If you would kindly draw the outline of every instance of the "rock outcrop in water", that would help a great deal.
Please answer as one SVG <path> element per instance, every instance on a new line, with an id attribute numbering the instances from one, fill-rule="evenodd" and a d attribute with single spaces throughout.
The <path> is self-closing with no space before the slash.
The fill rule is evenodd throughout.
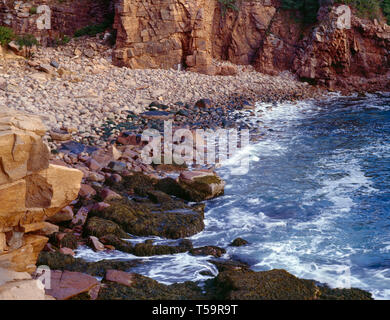
<path id="1" fill-rule="evenodd" d="M 50 151 L 42 139 L 46 129 L 39 118 L 10 110 L 0 112 L 0 248 L 0 268 L 21 272 L 32 273 L 36 268 L 35 264 L 39 253 L 49 239 L 45 235 L 50 228 L 50 224 L 44 220 L 60 211 L 77 197 L 82 176 L 80 171 L 60 166 L 49 164 Z"/>

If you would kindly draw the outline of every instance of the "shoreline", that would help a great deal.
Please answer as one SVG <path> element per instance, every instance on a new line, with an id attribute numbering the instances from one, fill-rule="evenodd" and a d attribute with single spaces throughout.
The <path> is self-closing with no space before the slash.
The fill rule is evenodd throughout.
<path id="1" fill-rule="evenodd" d="M 124 224 L 120 219 L 114 220 L 108 218 L 114 211 L 106 212 L 107 207 L 103 203 L 107 202 L 119 209 L 121 205 L 130 206 L 120 202 L 124 191 L 131 193 L 137 201 L 131 203 L 131 206 L 145 202 L 151 208 L 155 209 L 155 203 L 161 205 L 169 202 L 170 206 L 164 209 L 168 211 L 174 209 L 187 210 L 196 216 L 198 209 L 181 202 L 165 196 L 171 192 L 172 185 L 164 186 L 165 189 L 155 188 L 156 179 L 169 179 L 170 170 L 176 170 L 179 176 L 184 168 L 172 165 L 169 169 L 162 167 L 146 165 L 140 162 L 139 154 L 142 148 L 135 136 L 152 122 L 158 122 L 164 120 L 167 110 L 175 114 L 175 121 L 179 116 L 179 123 L 190 126 L 199 124 L 199 117 L 198 112 L 208 117 L 205 121 L 211 125 L 215 118 L 234 122 L 235 118 L 231 118 L 231 113 L 239 108 L 250 113 L 254 102 L 250 96 L 241 96 L 233 101 L 229 93 L 224 93 L 225 97 L 229 96 L 228 103 L 215 96 L 202 95 L 202 92 L 192 96 L 193 98 L 186 100 L 164 98 L 164 94 L 171 94 L 166 88 L 165 93 L 160 90 L 159 95 L 154 96 L 149 92 L 140 98 L 142 107 L 120 109 L 124 112 L 116 117 L 110 117 L 111 110 L 102 111 L 102 116 L 101 120 L 90 119 L 84 126 L 88 126 L 84 132 L 78 127 L 73 127 L 61 118 L 59 110 L 55 108 L 55 121 L 50 115 L 46 114 L 47 123 L 52 125 L 48 138 L 52 153 L 51 163 L 79 169 L 84 175 L 79 200 L 71 206 L 64 209 L 60 215 L 68 214 L 68 220 L 52 222 L 60 226 L 59 232 L 50 235 L 50 243 L 46 246 L 40 259 L 40 263 L 55 266 L 60 270 L 68 270 L 70 265 L 76 271 L 85 272 L 95 267 L 77 259 L 71 260 L 72 251 L 81 244 L 87 244 L 95 250 L 111 250 L 116 249 L 142 256 L 142 254 L 150 255 L 192 251 L 193 255 L 211 255 L 219 258 L 223 253 L 224 248 L 215 247 L 211 244 L 201 248 L 194 248 L 188 243 L 181 243 L 172 246 L 154 245 L 150 242 L 146 242 L 138 246 L 128 246 L 119 238 L 108 238 L 102 235 L 100 228 L 112 227 L 121 235 Z M 313 282 L 307 295 L 301 296 L 299 290 L 302 281 L 309 281 L 296 278 L 284 271 L 276 272 L 254 272 L 246 265 L 236 261 L 216 264 L 221 274 L 231 281 L 241 281 L 237 276 L 237 270 L 242 273 L 241 276 L 246 277 L 255 283 L 266 274 L 271 274 L 273 279 L 280 279 L 280 281 L 292 281 L 292 290 L 297 298 L 319 298 L 318 293 L 312 293 L 319 290 L 323 296 L 331 296 L 356 294 L 355 298 L 370 298 L 364 291 L 341 291 L 337 293 L 329 289 L 319 289 Z M 284 77 L 267 76 L 254 74 L 265 84 L 269 85 L 270 95 L 278 98 L 273 100 L 263 92 L 263 99 L 267 102 L 276 103 L 280 100 L 289 99 L 311 98 L 313 93 L 318 91 L 308 85 L 293 81 L 289 76 Z M 58 71 L 54 69 L 49 72 L 36 71 L 37 65 L 29 62 L 27 68 L 32 72 L 17 85 L 11 81 L 6 82 L 7 86 L 5 92 L 12 92 L 5 96 L 1 91 L 0 101 L 14 101 L 14 96 L 20 93 L 17 88 L 27 79 L 35 78 L 37 87 L 46 92 L 45 84 L 55 91 L 58 90 L 57 82 L 63 80 L 62 76 L 56 81 Z M 97 72 L 92 78 L 105 77 L 109 74 L 117 77 L 120 68 L 119 78 L 126 74 L 136 78 L 134 92 L 143 91 L 149 88 L 138 89 L 145 82 L 152 81 L 147 76 L 157 73 L 158 81 L 153 85 L 157 87 L 168 78 L 173 81 L 170 77 L 178 76 L 178 72 L 168 70 L 130 70 L 123 68 L 113 67 L 111 71 Z M 100 96 L 84 86 L 84 82 L 91 84 L 90 80 L 79 81 L 77 77 L 87 76 L 72 74 L 72 70 L 67 75 L 65 67 L 64 75 L 69 76 L 67 84 L 75 83 L 79 93 L 86 92 L 77 99 L 87 100 L 86 105 L 107 104 L 106 100 L 100 100 Z M 182 73 L 194 81 L 212 80 L 216 82 L 222 81 L 221 87 L 225 86 L 225 81 L 232 81 L 229 77 L 199 75 L 190 73 Z M 202 218 L 196 217 L 197 228 L 189 233 L 186 229 L 189 225 L 179 226 L 181 231 L 171 239 L 180 239 L 202 230 Z M 189 198 L 184 200 L 195 200 L 201 202 L 218 194 L 200 194 L 186 194 Z M 118 94 L 122 94 L 124 89 L 118 91 L 118 87 L 109 84 L 108 93 L 113 101 L 118 105 L 116 99 Z M 60 97 L 55 97 L 44 102 L 38 114 L 43 112 L 54 105 L 58 106 L 54 100 L 61 101 Z M 127 130 L 127 126 L 114 128 L 121 123 L 128 123 L 135 126 L 134 132 L 124 135 L 119 133 Z M 214 98 L 209 106 L 193 108 L 194 104 L 200 100 L 206 101 L 209 97 Z M 92 108 L 85 113 L 74 113 L 70 121 L 84 114 L 86 119 L 97 110 Z M 104 128 L 104 121 L 111 122 L 103 131 L 91 133 L 92 125 Z M 157 112 L 157 117 L 152 118 L 142 117 L 143 112 Z M 68 102 L 72 97 L 65 97 L 64 107 L 60 110 L 68 113 Z M 251 77 L 254 73 L 250 71 L 242 71 L 244 81 Z M 197 291 L 192 291 L 186 287 L 185 291 L 191 291 L 187 297 L 201 297 Z M 112 292 L 104 291 L 103 297 L 115 297 L 115 289 L 111 288 Z M 106 221 L 97 220 L 97 225 L 89 226 L 89 219 L 95 217 Z M 275 78 L 282 83 L 281 87 L 275 89 L 276 84 L 268 81 Z M 209 168 L 207 174 L 216 180 L 213 168 Z M 38 66 L 47 65 L 47 61 L 38 56 L 38 60 L 42 59 Z M 215 292 L 213 287 L 209 293 L 214 297 L 222 297 Z M 178 114 L 188 103 L 187 114 Z M 283 85 L 288 86 L 291 90 L 289 94 L 281 93 L 286 89 Z M 125 264 L 116 270 L 122 271 L 130 266 Z M 107 274 L 103 274 L 104 279 L 109 282 L 109 288 L 113 281 L 107 280 Z M 150 281 L 142 277 L 138 280 L 142 283 Z M 127 177 L 138 178 L 134 181 L 128 182 Z M 28 107 L 25 106 L 17 110 L 28 111 Z M 145 174 L 148 178 L 140 178 L 139 173 Z M 88 145 L 98 148 L 96 150 L 88 149 Z M 63 61 L 59 57 L 54 56 L 62 65 Z M 219 286 L 227 279 L 219 279 Z M 221 109 L 221 113 L 214 113 L 216 109 Z M 158 100 L 151 106 L 147 103 Z M 45 81 L 49 77 L 53 77 L 53 80 Z M 302 92 L 294 92 L 298 87 Z M 103 139 L 101 133 L 102 132 L 107 136 Z M 38 106 L 41 98 L 37 96 Z M 224 292 L 227 297 L 232 293 Z M 100 66 L 93 61 L 93 66 Z M 171 91 L 178 91 L 177 86 Z M 60 148 L 64 143 L 67 148 Z M 166 287 L 159 287 L 163 292 Z M 130 95 L 126 99 L 135 98 Z M 76 88 L 70 87 L 70 92 Z M 183 100 L 182 104 L 176 103 Z M 172 231 L 167 231 L 170 236 Z M 87 139 L 92 135 L 93 139 Z M 233 85 L 232 91 L 236 90 Z M 158 232 L 154 229 L 149 231 Z M 123 231 L 130 233 L 127 229 Z M 26 99 L 30 99 L 30 94 Z M 113 124 L 113 128 L 108 127 Z"/>

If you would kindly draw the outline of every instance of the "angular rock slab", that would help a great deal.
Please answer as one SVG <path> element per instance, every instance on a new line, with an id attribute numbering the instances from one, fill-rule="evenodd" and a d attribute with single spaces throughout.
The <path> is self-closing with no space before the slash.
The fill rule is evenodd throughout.
<path id="1" fill-rule="evenodd" d="M 48 168 L 26 178 L 26 208 L 35 208 L 40 207 L 44 209 L 46 216 L 50 217 L 65 207 L 77 198 L 81 183 L 83 173 L 79 170 L 61 166 L 50 164 Z"/>
<path id="2" fill-rule="evenodd" d="M 0 300 L 46 300 L 47 298 L 45 294 L 44 286 L 40 280 L 19 280 L 17 281 L 12 281 L 0 286 Z"/>
<path id="3" fill-rule="evenodd" d="M 0 232 L 3 232 L 10 228 L 20 224 L 23 225 L 40 222 L 58 212 L 77 198 L 80 188 L 81 180 L 83 175 L 81 171 L 74 169 L 50 164 L 46 169 L 42 170 L 10 184 L 0 185 L 0 221 Z"/>
<path id="4" fill-rule="evenodd" d="M 36 270 L 36 261 L 40 252 L 44 247 L 48 240 L 48 238 L 42 236 L 27 234 L 23 238 L 23 246 L 15 250 L 0 254 L 0 268 L 10 269 L 19 272 L 26 272 L 31 273 Z"/>
<path id="5" fill-rule="evenodd" d="M 77 272 L 64 271 L 56 270 L 52 270 L 51 273 L 51 289 L 46 289 L 46 294 L 50 295 L 59 300 L 66 300 L 76 296 L 82 293 L 89 291 L 100 283 L 93 277 L 89 275 Z"/>
<path id="6" fill-rule="evenodd" d="M 10 110 L 0 113 L 0 185 L 18 180 L 36 171 L 42 170 L 48 167 L 49 163 L 50 152 L 46 144 L 42 141 L 42 137 L 45 133 L 46 129 L 39 117 L 24 114 Z"/>

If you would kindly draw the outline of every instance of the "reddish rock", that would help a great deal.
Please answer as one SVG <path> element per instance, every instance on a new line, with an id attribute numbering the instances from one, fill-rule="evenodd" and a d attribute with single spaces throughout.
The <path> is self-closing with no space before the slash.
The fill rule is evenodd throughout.
<path id="1" fill-rule="evenodd" d="M 68 255 L 74 256 L 75 254 L 73 250 L 69 248 L 63 247 L 65 248 L 61 248 L 60 247 L 59 252 L 63 254 Z"/>
<path id="2" fill-rule="evenodd" d="M 51 273 L 51 289 L 46 289 L 46 294 L 50 295 L 59 300 L 66 300 L 85 292 L 88 292 L 100 283 L 93 277 L 89 275 L 77 272 L 53 270 Z"/>
<path id="3" fill-rule="evenodd" d="M 237 66 L 233 65 L 223 65 L 220 70 L 219 75 L 226 76 L 233 76 L 237 75 L 238 71 Z"/>
<path id="4" fill-rule="evenodd" d="M 79 193 L 80 196 L 85 198 L 90 199 L 94 196 L 96 195 L 96 191 L 90 185 L 86 184 L 81 184 L 81 187 Z"/>
<path id="5" fill-rule="evenodd" d="M 90 170 L 95 171 L 99 171 L 102 167 L 102 165 L 94 159 L 91 158 L 88 162 L 88 166 Z"/>
<path id="6" fill-rule="evenodd" d="M 75 226 L 79 226 L 84 225 L 88 216 L 89 210 L 87 207 L 81 207 L 78 211 L 77 213 L 72 220 L 72 225 Z"/>
<path id="7" fill-rule="evenodd" d="M 129 134 L 123 131 L 117 139 L 117 142 L 122 144 L 125 145 L 140 145 L 142 144 L 141 135 Z"/>
<path id="8" fill-rule="evenodd" d="M 104 202 L 98 202 L 100 203 L 95 203 L 92 208 L 91 210 L 96 211 L 101 211 L 110 206 L 111 205 Z"/>
<path id="9" fill-rule="evenodd" d="M 209 108 L 213 107 L 213 104 L 211 100 L 207 99 L 201 99 L 196 102 L 195 106 L 199 108 Z"/>
<path id="10" fill-rule="evenodd" d="M 87 241 L 88 246 L 89 246 L 95 251 L 103 251 L 105 248 L 105 246 L 100 242 L 98 238 L 93 236 L 89 236 L 88 239 L 88 243 Z"/>
<path id="11" fill-rule="evenodd" d="M 111 181 L 115 183 L 120 183 L 122 181 L 122 177 L 118 174 L 112 174 L 110 178 Z"/>
<path id="12" fill-rule="evenodd" d="M 123 285 L 130 286 L 133 284 L 134 280 L 134 274 L 116 270 L 107 270 L 105 277 L 105 280 L 108 281 L 115 282 Z"/>
<path id="13" fill-rule="evenodd" d="M 101 191 L 100 195 L 103 200 L 104 201 L 108 201 L 116 199 L 121 199 L 122 197 L 122 196 L 111 190 L 107 188 L 105 188 Z"/>
<path id="14" fill-rule="evenodd" d="M 56 250 L 53 246 L 52 244 L 48 243 L 47 242 L 43 249 L 43 251 L 51 252 L 55 252 Z"/>
<path id="15" fill-rule="evenodd" d="M 104 150 L 100 149 L 92 153 L 91 158 L 97 162 L 98 163 L 99 163 L 102 168 L 107 166 L 112 160 L 114 160 L 112 156 L 107 152 Z"/>
<path id="16" fill-rule="evenodd" d="M 67 206 L 64 208 L 59 212 L 47 219 L 51 222 L 54 223 L 59 223 L 72 220 L 74 216 L 73 209 L 69 206 Z"/>

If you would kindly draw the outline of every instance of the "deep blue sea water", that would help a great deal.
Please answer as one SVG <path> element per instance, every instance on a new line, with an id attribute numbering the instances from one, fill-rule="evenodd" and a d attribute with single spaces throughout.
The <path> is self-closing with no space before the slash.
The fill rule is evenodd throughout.
<path id="1" fill-rule="evenodd" d="M 293 104 L 258 104 L 257 117 L 249 117 L 249 121 L 261 120 L 265 135 L 256 145 L 252 145 L 230 163 L 236 163 L 239 158 L 249 154 L 251 160 L 249 173 L 242 175 L 231 175 L 229 164 L 219 169 L 219 173 L 227 182 L 224 196 L 207 202 L 205 231 L 191 238 L 195 245 L 214 245 L 225 247 L 236 237 L 241 237 L 251 242 L 248 246 L 236 248 L 228 247 L 226 258 L 232 257 L 247 262 L 256 271 L 282 268 L 299 277 L 318 280 L 333 287 L 356 287 L 368 290 L 378 299 L 390 298 L 390 95 L 373 95 L 365 98 L 335 96 L 323 101 L 310 101 Z M 210 257 L 193 257 L 187 254 L 147 258 L 149 262 L 139 267 L 137 271 L 166 283 L 207 278 L 199 273 L 207 269 L 216 275 L 216 268 L 207 261 Z M 82 249 L 77 255 L 91 259 L 108 258 L 107 254 L 98 254 Z M 116 253 L 108 257 L 135 258 L 130 255 Z"/>

